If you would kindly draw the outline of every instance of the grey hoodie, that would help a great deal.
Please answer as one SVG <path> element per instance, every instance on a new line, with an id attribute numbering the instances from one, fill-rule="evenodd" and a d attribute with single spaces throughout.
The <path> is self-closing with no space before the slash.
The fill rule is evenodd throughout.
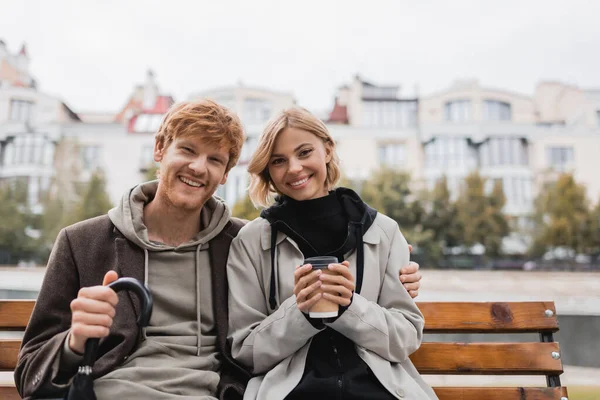
<path id="1" fill-rule="evenodd" d="M 144 250 L 145 256 L 145 282 L 152 292 L 154 304 L 150 325 L 144 332 L 145 339 L 120 367 L 95 381 L 94 387 L 99 399 L 119 398 L 136 399 L 202 399 L 215 398 L 219 377 L 220 362 L 216 342 L 216 332 L 213 311 L 210 266 L 208 252 L 208 242 L 221 231 L 230 218 L 230 211 L 221 199 L 214 197 L 207 201 L 201 212 L 201 230 L 192 241 L 175 247 L 161 243 L 150 241 L 143 219 L 143 208 L 155 195 L 158 181 L 152 181 L 135 187 L 123 196 L 121 203 L 108 213 L 112 222 L 126 238 Z"/>

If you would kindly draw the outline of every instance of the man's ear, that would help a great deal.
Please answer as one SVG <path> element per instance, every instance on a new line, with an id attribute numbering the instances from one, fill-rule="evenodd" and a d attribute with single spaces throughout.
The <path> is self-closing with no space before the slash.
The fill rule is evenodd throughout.
<path id="1" fill-rule="evenodd" d="M 155 162 L 161 162 L 164 154 L 165 148 L 164 141 L 162 141 L 156 140 L 155 142 L 153 156 Z"/>
<path id="2" fill-rule="evenodd" d="M 225 173 L 220 183 L 222 185 L 224 185 L 226 182 L 228 177 L 228 173 L 230 173 L 228 172 L 226 173 Z"/>

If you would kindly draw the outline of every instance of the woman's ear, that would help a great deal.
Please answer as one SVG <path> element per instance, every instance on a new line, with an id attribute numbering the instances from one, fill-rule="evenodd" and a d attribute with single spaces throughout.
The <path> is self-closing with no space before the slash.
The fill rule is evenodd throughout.
<path id="1" fill-rule="evenodd" d="M 326 158 L 325 159 L 327 164 L 332 160 L 333 156 L 333 147 L 331 143 L 329 142 L 325 142 L 324 145 L 325 150 L 326 154 Z"/>

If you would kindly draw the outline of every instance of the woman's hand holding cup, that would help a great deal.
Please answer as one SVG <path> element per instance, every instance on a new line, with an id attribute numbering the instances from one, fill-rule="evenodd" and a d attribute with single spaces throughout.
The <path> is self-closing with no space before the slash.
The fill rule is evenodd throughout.
<path id="1" fill-rule="evenodd" d="M 293 291 L 296 297 L 296 302 L 299 310 L 304 313 L 308 314 L 311 307 L 319 301 L 322 296 L 320 292 L 311 297 L 310 295 L 321 287 L 322 283 L 320 279 L 318 279 L 322 274 L 322 270 L 313 270 L 311 264 L 304 264 L 304 265 L 297 267 L 294 273 L 294 279 L 295 285 Z"/>
<path id="2" fill-rule="evenodd" d="M 324 298 L 341 306 L 346 307 L 350 305 L 353 293 L 355 289 L 354 276 L 351 274 L 348 261 L 343 261 L 342 263 L 330 264 L 327 269 L 334 274 L 321 274 L 319 278 L 322 283 L 321 289 L 323 293 Z"/>

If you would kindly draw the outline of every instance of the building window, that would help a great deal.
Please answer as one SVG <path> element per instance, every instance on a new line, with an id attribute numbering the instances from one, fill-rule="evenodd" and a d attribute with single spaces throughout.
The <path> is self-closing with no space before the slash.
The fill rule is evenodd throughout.
<path id="1" fill-rule="evenodd" d="M 32 101 L 19 100 L 15 100 L 11 100 L 10 119 L 14 121 L 29 122 L 31 116 L 33 105 Z"/>
<path id="2" fill-rule="evenodd" d="M 363 101 L 363 126 L 377 128 L 404 128 L 417 126 L 417 101 Z"/>
<path id="3" fill-rule="evenodd" d="M 483 116 L 485 121 L 510 121 L 512 118 L 511 105 L 508 103 L 499 101 L 491 100 L 484 100 L 484 111 Z"/>
<path id="4" fill-rule="evenodd" d="M 378 147 L 378 153 L 379 159 L 382 165 L 396 168 L 403 167 L 406 163 L 406 148 L 404 144 L 400 143 L 396 143 L 392 144 L 383 144 Z"/>
<path id="5" fill-rule="evenodd" d="M 480 149 L 481 165 L 486 166 L 511 165 L 519 165 L 523 166 L 528 165 L 528 153 L 527 142 L 519 138 L 491 138 L 481 145 Z"/>
<path id="6" fill-rule="evenodd" d="M 95 170 L 99 167 L 100 161 L 101 151 L 101 147 L 97 145 L 92 145 L 88 146 L 84 146 L 80 147 L 80 154 L 81 158 L 82 166 L 85 171 L 91 171 Z"/>
<path id="7" fill-rule="evenodd" d="M 265 100 L 261 99 L 251 98 L 245 98 L 244 101 L 243 116 L 244 114 L 244 122 L 251 123 L 262 123 L 269 119 L 271 114 L 271 106 L 269 102 Z"/>
<path id="8" fill-rule="evenodd" d="M 555 170 L 560 172 L 564 172 L 571 167 L 574 161 L 574 152 L 572 147 L 548 147 L 548 163 L 551 168 Z"/>
<path id="9" fill-rule="evenodd" d="M 144 145 L 141 150 L 140 157 L 140 168 L 143 169 L 149 168 L 154 166 L 155 165 L 154 156 L 154 146 L 152 145 Z"/>
<path id="10" fill-rule="evenodd" d="M 443 169 L 444 168 L 465 168 L 469 169 L 476 166 L 476 155 L 465 138 L 441 137 L 443 138 L 436 138 L 431 142 L 425 145 L 425 163 L 426 167 Z"/>
<path id="11" fill-rule="evenodd" d="M 247 164 L 249 161 L 252 155 L 256 149 L 258 142 L 258 138 L 253 136 L 248 136 L 242 148 L 240 158 L 238 164 Z"/>
<path id="12" fill-rule="evenodd" d="M 142 133 L 152 133 L 157 132 L 159 128 L 163 118 L 163 114 L 139 114 L 134 123 L 133 132 Z"/>
<path id="13" fill-rule="evenodd" d="M 446 121 L 457 122 L 466 122 L 471 120 L 472 109 L 471 100 L 453 100 L 455 101 L 450 101 L 445 104 L 445 117 Z"/>

